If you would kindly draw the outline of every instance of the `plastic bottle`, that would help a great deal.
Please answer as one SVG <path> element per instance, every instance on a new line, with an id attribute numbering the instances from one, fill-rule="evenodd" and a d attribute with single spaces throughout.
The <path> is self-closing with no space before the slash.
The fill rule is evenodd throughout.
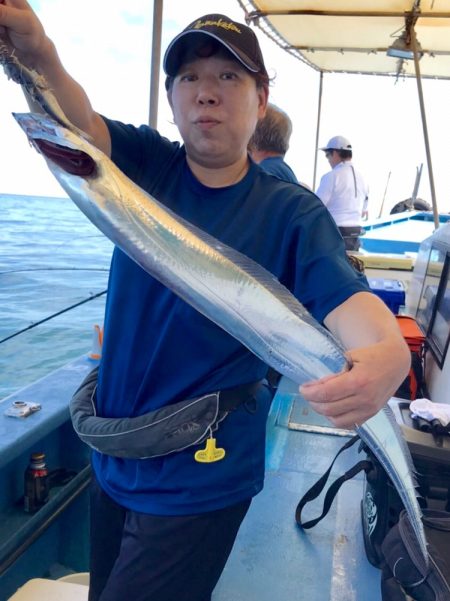
<path id="1" fill-rule="evenodd" d="M 48 470 L 45 461 L 45 454 L 41 452 L 36 452 L 31 455 L 30 459 L 30 463 L 25 472 L 24 479 L 24 510 L 29 513 L 33 513 L 48 501 L 49 495 L 49 489 Z"/>
<path id="2" fill-rule="evenodd" d="M 89 358 L 95 360 L 100 360 L 101 358 L 103 339 L 103 328 L 97 324 L 95 324 L 93 333 L 92 348 L 89 354 Z"/>

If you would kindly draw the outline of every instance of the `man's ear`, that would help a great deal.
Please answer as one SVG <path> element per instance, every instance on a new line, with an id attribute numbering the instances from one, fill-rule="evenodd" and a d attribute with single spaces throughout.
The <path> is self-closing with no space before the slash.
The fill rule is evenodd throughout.
<path id="1" fill-rule="evenodd" d="M 258 106 L 258 120 L 261 119 L 265 116 L 268 103 L 269 91 L 267 86 L 261 86 L 258 90 L 259 103 Z"/>
<path id="2" fill-rule="evenodd" d="M 172 88 L 170 87 L 167 91 L 167 97 L 169 105 L 172 111 L 172 114 L 174 122 L 175 122 L 175 117 L 173 109 L 172 94 Z"/>

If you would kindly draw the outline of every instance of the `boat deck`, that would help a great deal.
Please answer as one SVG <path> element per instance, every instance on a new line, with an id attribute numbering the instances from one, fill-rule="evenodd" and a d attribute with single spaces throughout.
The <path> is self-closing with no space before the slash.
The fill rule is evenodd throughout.
<path id="1" fill-rule="evenodd" d="M 346 482 L 339 492 L 328 515 L 311 530 L 303 531 L 296 526 L 294 515 L 298 501 L 310 486 L 326 471 L 335 455 L 347 439 L 341 435 L 304 430 L 327 430 L 325 420 L 310 411 L 292 383 L 284 378 L 274 399 L 268 422 L 267 443 L 267 472 L 265 488 L 254 500 L 242 527 L 228 563 L 213 596 L 213 601 L 271 601 L 275 599 L 294 601 L 351 601 L 355 600 L 380 601 L 380 572 L 367 562 L 363 545 L 360 512 L 363 481 L 361 475 Z M 3 488 L 1 512 L 6 519 L 0 533 L 0 554 L 6 571 L 0 574 L 0 601 L 5 601 L 30 578 L 57 577 L 62 575 L 61 569 L 85 571 L 87 544 L 87 497 L 84 493 L 79 495 L 73 505 L 67 509 L 61 496 L 72 497 L 74 481 L 56 492 L 48 504 L 32 516 L 23 513 L 18 502 L 22 476 L 30 451 L 45 450 L 54 462 L 79 463 L 80 477 L 85 480 L 86 472 L 84 453 L 85 448 L 71 432 L 67 404 L 77 384 L 92 367 L 92 362 L 82 357 L 0 403 L 3 409 L 13 400 L 19 398 L 42 403 L 42 410 L 24 421 L 0 416 L 4 444 L 0 444 L 0 476 Z M 24 535 L 31 535 L 49 520 L 50 512 L 55 514 L 55 522 L 13 562 L 9 562 L 15 544 L 24 545 Z M 357 450 L 352 447 L 336 463 L 331 477 L 339 475 L 357 461 Z M 305 509 L 303 518 L 317 517 L 322 512 L 322 499 L 318 499 Z M 54 565 L 59 566 L 59 573 L 54 572 Z"/>
<path id="2" fill-rule="evenodd" d="M 302 531 L 295 523 L 295 511 L 298 501 L 309 488 L 328 468 L 337 452 L 347 439 L 341 436 L 293 429 L 304 427 L 311 430 L 328 426 L 326 421 L 310 411 L 296 391 L 296 386 L 283 379 L 273 404 L 268 426 L 267 469 L 265 488 L 254 500 L 242 527 L 229 561 L 213 596 L 213 601 L 271 601 L 275 599 L 294 601 L 358 601 L 380 601 L 380 572 L 367 561 L 363 543 L 360 513 L 363 480 L 359 476 L 345 483 L 339 492 L 327 516 L 310 530 Z M 330 480 L 341 474 L 358 460 L 357 450 L 353 447 L 336 461 Z M 322 498 L 305 507 L 303 519 L 315 518 L 322 513 Z"/>

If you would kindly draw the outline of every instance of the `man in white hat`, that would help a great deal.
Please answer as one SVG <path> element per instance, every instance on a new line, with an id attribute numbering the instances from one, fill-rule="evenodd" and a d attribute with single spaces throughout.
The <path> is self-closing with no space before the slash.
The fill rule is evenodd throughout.
<path id="1" fill-rule="evenodd" d="M 352 163 L 352 144 L 344 137 L 339 135 L 330 139 L 327 145 L 321 148 L 333 169 L 322 177 L 316 193 L 327 207 L 334 219 L 344 239 L 346 250 L 358 250 L 360 246 L 361 220 L 367 216 L 368 187 L 360 173 L 354 167 Z"/>

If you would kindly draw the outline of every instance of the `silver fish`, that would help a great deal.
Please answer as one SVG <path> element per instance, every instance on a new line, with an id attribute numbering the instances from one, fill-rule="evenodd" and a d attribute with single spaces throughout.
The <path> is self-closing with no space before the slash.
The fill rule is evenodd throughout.
<path id="1" fill-rule="evenodd" d="M 241 342 L 266 363 L 297 383 L 320 378 L 350 368 L 340 343 L 310 315 L 297 299 L 268 272 L 258 264 L 181 219 L 137 186 L 122 173 L 107 156 L 83 138 L 45 116 L 26 113 L 14 115 L 30 141 L 44 156 L 50 169 L 68 195 L 88 218 L 110 239 L 144 269 L 178 295 Z M 387 406 L 355 430 L 373 452 L 392 480 L 410 517 L 424 558 L 428 562 L 427 545 L 416 492 L 417 487 L 411 455 L 390 408 Z"/>
<path id="2" fill-rule="evenodd" d="M 44 116 L 26 113 L 14 116 L 31 141 L 45 157 L 51 171 L 72 200 L 100 230 L 144 269 L 198 310 L 239 340 L 263 360 L 297 382 L 338 372 L 346 367 L 344 351 L 325 329 L 317 323 L 288 290 L 271 274 L 257 264 L 181 219 L 129 180 L 106 155 L 86 141 Z"/>

